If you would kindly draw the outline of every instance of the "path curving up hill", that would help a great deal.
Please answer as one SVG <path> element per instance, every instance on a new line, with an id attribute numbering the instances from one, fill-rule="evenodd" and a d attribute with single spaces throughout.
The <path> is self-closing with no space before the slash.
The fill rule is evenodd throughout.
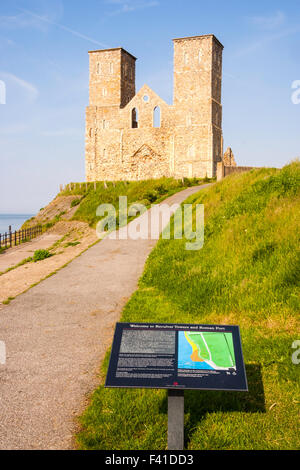
<path id="1" fill-rule="evenodd" d="M 112 240 L 107 238 L 88 250 L 54 275 L 15 299 L 10 305 L 0 307 L 0 341 L 6 342 L 7 360 L 5 365 L 0 365 L 0 449 L 72 449 L 74 445 L 73 436 L 76 429 L 76 416 L 81 413 L 87 402 L 89 396 L 99 382 L 98 372 L 101 361 L 112 339 L 114 326 L 126 302 L 135 290 L 147 258 L 157 240 Z M 187 197 L 208 185 L 189 188 L 167 199 L 162 203 L 170 205 L 183 202 Z M 130 224 L 145 223 L 145 215 Z"/>

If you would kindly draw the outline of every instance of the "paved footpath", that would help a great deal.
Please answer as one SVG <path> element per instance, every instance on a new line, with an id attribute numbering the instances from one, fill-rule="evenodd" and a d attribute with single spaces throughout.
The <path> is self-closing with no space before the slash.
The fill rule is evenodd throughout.
<path id="1" fill-rule="evenodd" d="M 0 307 L 0 341 L 5 341 L 7 356 L 6 365 L 0 365 L 0 449 L 74 449 L 74 434 L 76 430 L 76 418 L 83 410 L 87 404 L 89 396 L 99 383 L 99 366 L 112 339 L 114 327 L 125 304 L 137 287 L 138 280 L 142 273 L 146 259 L 156 243 L 156 240 L 114 240 L 107 238 L 89 249 L 57 273 L 18 297 L 10 305 Z M 181 203 L 190 195 L 200 190 L 203 186 L 186 189 L 165 200 L 163 204 Z M 145 214 L 129 224 L 145 224 Z M 152 213 L 148 210 L 147 217 Z"/>
<path id="2" fill-rule="evenodd" d="M 63 236 L 51 233 L 46 233 L 28 242 L 23 243 L 17 246 L 10 248 L 5 252 L 1 254 L 0 259 L 0 272 L 3 272 L 12 267 L 16 265 L 25 259 L 33 256 L 35 250 L 42 249 L 47 249 L 51 246 L 58 240 Z"/>

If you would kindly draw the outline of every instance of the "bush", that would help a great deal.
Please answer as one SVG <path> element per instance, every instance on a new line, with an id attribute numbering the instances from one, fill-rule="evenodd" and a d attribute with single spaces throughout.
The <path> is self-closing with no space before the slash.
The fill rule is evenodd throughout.
<path id="1" fill-rule="evenodd" d="M 33 257 L 33 261 L 36 262 L 38 261 L 43 260 L 52 256 L 52 255 L 49 251 L 44 249 L 40 249 L 35 251 Z"/>
<path id="2" fill-rule="evenodd" d="M 168 193 L 168 188 L 163 184 L 159 184 L 156 188 L 156 189 L 160 195 L 163 195 Z"/>
<path id="3" fill-rule="evenodd" d="M 76 199 L 72 200 L 70 207 L 71 207 L 71 208 L 76 206 L 80 204 L 81 200 L 79 199 Z"/>
<path id="4" fill-rule="evenodd" d="M 158 191 L 154 190 L 153 190 L 151 191 L 150 191 L 145 194 L 145 198 L 149 200 L 152 204 L 154 202 L 158 199 L 159 194 Z"/>
<path id="5" fill-rule="evenodd" d="M 53 228 L 54 222 L 49 222 L 44 225 L 44 226 L 46 230 L 50 229 L 52 226 Z"/>

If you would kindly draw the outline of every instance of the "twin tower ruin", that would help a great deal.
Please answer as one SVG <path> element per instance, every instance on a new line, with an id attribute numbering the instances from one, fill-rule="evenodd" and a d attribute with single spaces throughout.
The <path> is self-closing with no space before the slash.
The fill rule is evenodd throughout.
<path id="1" fill-rule="evenodd" d="M 223 47 L 213 34 L 174 39 L 174 81 L 173 104 L 169 105 L 145 84 L 136 95 L 135 82 L 135 66 L 136 58 L 122 48 L 89 51 L 90 65 L 90 102 L 86 112 L 86 181 L 113 180 L 139 180 L 164 176 L 183 177 L 212 177 L 216 175 L 217 162 L 222 161 L 223 149 L 221 92 L 222 78 L 222 55 Z"/>

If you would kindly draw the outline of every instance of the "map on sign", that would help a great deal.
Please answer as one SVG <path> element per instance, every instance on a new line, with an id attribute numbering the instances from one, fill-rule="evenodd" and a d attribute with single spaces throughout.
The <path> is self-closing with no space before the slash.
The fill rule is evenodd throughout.
<path id="1" fill-rule="evenodd" d="M 223 370 L 236 369 L 236 365 L 233 342 L 232 333 L 224 332 L 202 332 L 180 331 L 178 334 L 178 369 L 198 369 L 202 370 L 206 369 L 215 370 Z"/>

